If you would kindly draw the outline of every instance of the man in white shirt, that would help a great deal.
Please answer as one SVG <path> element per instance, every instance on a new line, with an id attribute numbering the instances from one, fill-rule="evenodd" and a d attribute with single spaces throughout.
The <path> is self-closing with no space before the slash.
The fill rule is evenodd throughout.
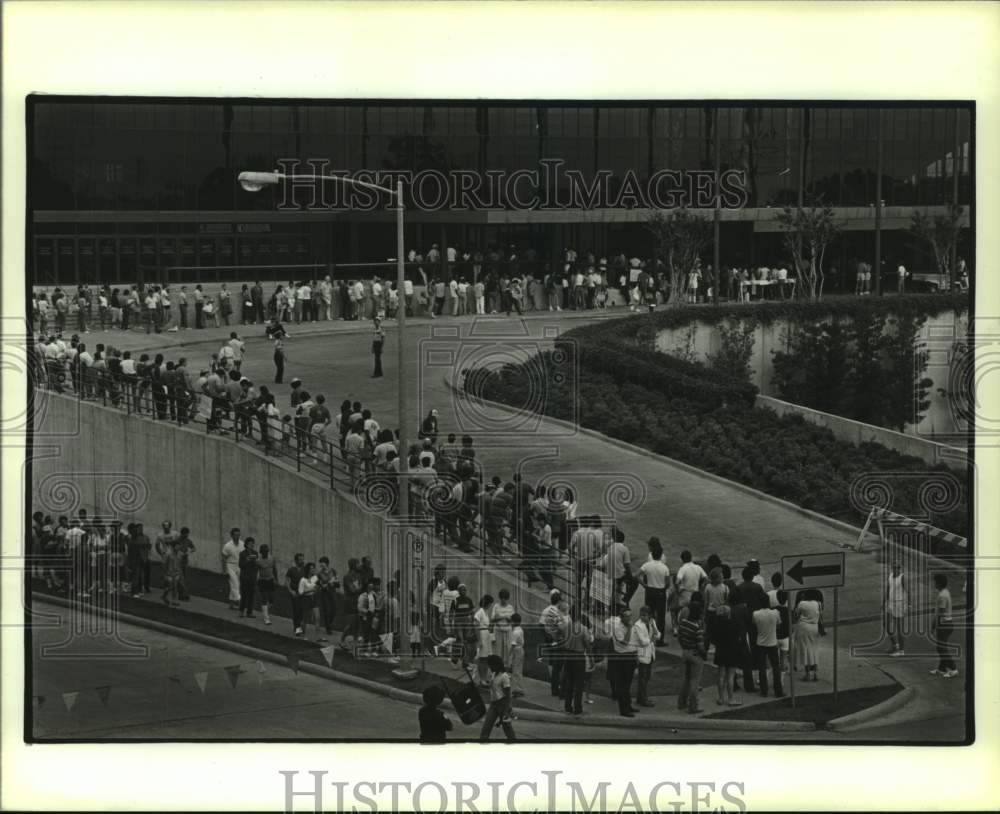
<path id="1" fill-rule="evenodd" d="M 897 270 L 898 280 L 898 294 L 905 294 L 905 281 L 908 273 L 904 265 L 900 264 Z"/>
<path id="2" fill-rule="evenodd" d="M 633 626 L 633 636 L 638 647 L 637 658 L 638 663 L 637 668 L 638 674 L 636 701 L 640 707 L 652 707 L 656 705 L 649 699 L 648 686 L 651 676 L 653 663 L 656 657 L 655 642 L 660 638 L 660 632 L 652 616 L 651 610 L 647 605 L 640 609 L 640 616 Z"/>
<path id="3" fill-rule="evenodd" d="M 631 554 L 624 541 L 624 533 L 617 528 L 613 530 L 613 541 L 608 548 L 603 560 L 603 568 L 610 578 L 614 593 L 615 600 L 621 597 L 623 602 L 628 606 L 637 587 L 631 572 Z"/>
<path id="4" fill-rule="evenodd" d="M 405 312 L 407 316 L 412 316 L 412 307 L 414 292 L 413 282 L 408 279 L 404 279 L 403 289 L 405 306 Z"/>
<path id="5" fill-rule="evenodd" d="M 640 641 L 634 631 L 631 611 L 627 606 L 623 606 L 616 617 L 612 619 L 610 629 L 613 650 L 609 657 L 608 665 L 609 679 L 613 677 L 612 690 L 619 707 L 619 714 L 624 717 L 632 717 L 639 710 L 631 704 L 631 685 L 637 666 L 637 659 Z"/>
<path id="6" fill-rule="evenodd" d="M 333 287 L 330 276 L 326 276 L 323 281 L 320 282 L 319 287 L 326 321 L 330 321 L 332 317 L 331 313 L 332 307 L 332 297 Z"/>
<path id="7" fill-rule="evenodd" d="M 229 603 L 231 611 L 239 608 L 240 597 L 239 574 L 239 556 L 244 548 L 244 543 L 240 536 L 240 529 L 235 527 L 230 530 L 230 538 L 223 543 L 221 554 L 222 574 L 228 578 L 229 588 Z"/>
<path id="8" fill-rule="evenodd" d="M 312 296 L 312 291 L 308 283 L 303 282 L 296 293 L 295 312 L 296 322 L 300 323 L 308 320 L 310 312 L 310 304 Z"/>
<path id="9" fill-rule="evenodd" d="M 681 554 L 682 565 L 677 573 L 677 585 L 679 593 L 679 607 L 686 607 L 689 603 L 693 593 L 700 590 L 708 580 L 707 575 L 702 567 L 692 561 L 692 553 L 685 549 Z"/>
<path id="10" fill-rule="evenodd" d="M 244 356 L 245 346 L 245 342 L 240 338 L 236 332 L 231 332 L 228 345 L 232 350 L 232 359 L 233 365 L 236 371 L 240 371 L 241 366 Z"/>
<path id="11" fill-rule="evenodd" d="M 752 614 L 753 624 L 756 631 L 756 640 L 753 647 L 755 660 L 758 672 L 759 693 L 765 698 L 768 694 L 768 685 L 767 668 L 770 663 L 774 686 L 775 697 L 784 697 L 783 693 L 777 635 L 777 629 L 779 621 L 779 609 L 769 608 L 765 599 Z"/>
<path id="12" fill-rule="evenodd" d="M 456 289 L 457 297 L 457 315 L 461 316 L 467 313 L 468 284 L 463 277 L 458 281 Z"/>
<path id="13" fill-rule="evenodd" d="M 561 593 L 553 588 L 550 592 L 550 603 L 542 612 L 539 618 L 539 623 L 542 627 L 546 642 L 545 653 L 549 661 L 550 677 L 550 688 L 552 696 L 561 697 L 561 690 L 560 681 L 562 668 L 561 651 L 559 645 L 561 638 L 561 628 L 563 614 L 559 609 L 559 605 L 562 600 Z"/>
<path id="14" fill-rule="evenodd" d="M 668 567 L 663 561 L 663 552 L 656 537 L 650 539 L 650 559 L 639 568 L 639 580 L 644 587 L 644 596 L 645 604 L 651 608 L 660 636 L 655 645 L 665 646 L 664 636 L 666 628 L 666 590 L 669 584 L 670 572 Z"/>
<path id="15" fill-rule="evenodd" d="M 360 280 L 356 280 L 352 287 L 352 291 L 354 310 L 353 319 L 360 319 L 366 316 L 363 310 L 365 293 L 364 289 L 364 285 Z"/>
<path id="16" fill-rule="evenodd" d="M 457 258 L 457 250 L 452 246 L 447 246 L 446 251 L 447 263 L 455 263 Z"/>

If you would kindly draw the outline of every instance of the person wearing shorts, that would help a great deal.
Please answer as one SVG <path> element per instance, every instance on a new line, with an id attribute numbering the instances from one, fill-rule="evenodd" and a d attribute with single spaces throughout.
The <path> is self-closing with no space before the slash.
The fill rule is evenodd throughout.
<path id="1" fill-rule="evenodd" d="M 259 558 L 257 562 L 257 590 L 260 600 L 264 624 L 271 625 L 268 608 L 274 604 L 277 575 L 276 561 L 271 555 L 269 546 L 263 543 L 259 550 Z"/>

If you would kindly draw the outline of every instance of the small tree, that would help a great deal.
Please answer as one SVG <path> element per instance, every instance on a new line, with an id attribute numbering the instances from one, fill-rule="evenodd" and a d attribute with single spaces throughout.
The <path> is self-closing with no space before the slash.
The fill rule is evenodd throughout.
<path id="1" fill-rule="evenodd" d="M 920 424 L 930 405 L 929 392 L 934 382 L 924 375 L 928 366 L 929 354 L 919 335 L 927 318 L 908 313 L 888 318 L 888 329 L 884 341 L 883 366 L 885 370 L 886 408 L 880 424 L 901 431 L 905 429 L 906 424 Z"/>
<path id="2" fill-rule="evenodd" d="M 925 213 L 914 211 L 911 217 L 911 224 L 908 230 L 910 234 L 923 243 L 929 244 L 934 254 L 939 273 L 948 275 L 953 285 L 955 270 L 951 268 L 951 256 L 960 236 L 960 222 L 964 212 L 963 207 L 950 205 L 946 214 L 930 217 Z"/>
<path id="3" fill-rule="evenodd" d="M 708 355 L 709 366 L 746 383 L 751 380 L 751 367 L 757 322 L 751 318 L 745 321 L 728 320 L 726 325 L 719 328 L 720 347 L 717 353 Z"/>
<path id="4" fill-rule="evenodd" d="M 811 300 L 818 301 L 822 295 L 824 281 L 823 262 L 826 249 L 843 227 L 835 221 L 833 208 L 825 204 L 808 208 L 796 207 L 785 207 L 777 219 L 784 232 L 784 243 L 794 262 L 800 286 L 804 288 Z"/>
<path id="5" fill-rule="evenodd" d="M 645 225 L 654 238 L 656 256 L 664 262 L 667 267 L 670 279 L 670 288 L 668 304 L 673 305 L 683 302 L 687 278 L 689 274 L 698 264 L 701 253 L 712 240 L 712 223 L 705 218 L 695 215 L 685 208 L 664 211 L 658 210 L 653 213 Z"/>

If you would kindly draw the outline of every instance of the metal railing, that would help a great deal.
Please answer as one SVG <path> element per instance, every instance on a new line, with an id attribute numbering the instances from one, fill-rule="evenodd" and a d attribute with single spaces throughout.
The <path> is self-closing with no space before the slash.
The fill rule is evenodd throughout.
<path id="1" fill-rule="evenodd" d="M 203 427 L 205 432 L 227 438 L 269 458 L 277 459 L 327 484 L 330 489 L 344 492 L 369 511 L 390 516 L 397 511 L 400 480 L 397 473 L 378 466 L 370 448 L 358 456 L 346 451 L 337 433 L 336 441 L 286 417 L 267 416 L 251 401 L 233 403 L 226 397 L 213 398 L 174 381 L 160 382 L 155 377 L 121 374 L 97 367 L 67 367 L 64 362 L 47 360 L 43 375 L 35 377 L 35 385 L 67 397 L 123 411 L 130 416 L 186 427 Z M 433 539 L 444 548 L 451 548 L 476 557 L 483 566 L 514 568 L 532 582 L 550 583 L 564 591 L 574 591 L 578 568 L 568 551 L 561 551 L 555 539 L 550 549 L 543 551 L 524 528 L 525 519 L 515 510 L 503 517 L 484 520 L 480 502 L 454 501 L 451 496 L 459 476 L 445 469 L 428 485 L 412 475 L 407 477 L 412 516 L 433 520 Z"/>

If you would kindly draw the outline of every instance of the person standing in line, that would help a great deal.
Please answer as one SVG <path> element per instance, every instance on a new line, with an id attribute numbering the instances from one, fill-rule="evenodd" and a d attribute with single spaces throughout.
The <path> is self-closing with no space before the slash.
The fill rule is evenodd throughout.
<path id="1" fill-rule="evenodd" d="M 195 326 L 196 329 L 203 329 L 205 326 L 203 313 L 205 301 L 204 293 L 200 284 L 196 284 L 194 289 L 193 300 L 194 298 Z"/>
<path id="2" fill-rule="evenodd" d="M 175 601 L 177 593 L 177 583 L 180 577 L 180 556 L 175 546 L 171 543 L 166 549 L 163 556 L 164 568 L 164 589 L 161 597 L 164 604 L 175 607 L 180 606 L 179 602 Z"/>
<path id="3" fill-rule="evenodd" d="M 561 605 L 562 618 L 560 622 L 560 631 L 563 653 L 564 712 L 578 716 L 584 715 L 582 707 L 586 676 L 586 652 L 593 640 L 590 629 L 580 620 L 575 606 L 570 610 L 564 601 Z"/>
<path id="4" fill-rule="evenodd" d="M 890 656 L 897 657 L 904 655 L 904 636 L 905 620 L 908 603 L 907 586 L 901 563 L 898 558 L 894 558 L 891 567 L 891 572 L 887 579 L 883 596 L 883 605 L 886 630 L 891 642 Z"/>
<path id="5" fill-rule="evenodd" d="M 140 522 L 133 525 L 133 532 L 129 539 L 127 550 L 128 567 L 132 578 L 132 598 L 138 598 L 150 592 L 150 555 L 152 548 L 151 540 L 143 533 L 143 526 Z"/>
<path id="6" fill-rule="evenodd" d="M 795 640 L 794 651 L 796 664 L 792 668 L 797 669 L 800 663 L 804 668 L 803 681 L 818 681 L 818 651 L 819 629 L 822 612 L 822 603 L 815 599 L 813 591 L 805 591 L 801 596 L 794 609 L 795 626 L 792 634 Z"/>
<path id="7" fill-rule="evenodd" d="M 178 295 L 179 322 L 180 328 L 185 330 L 189 330 L 188 309 L 188 298 L 186 286 L 182 285 Z"/>
<path id="8" fill-rule="evenodd" d="M 373 320 L 373 328 L 372 351 L 374 359 L 374 370 L 371 378 L 378 378 L 383 376 L 382 363 L 382 353 L 385 337 L 385 331 L 380 317 L 376 316 Z"/>
<path id="9" fill-rule="evenodd" d="M 699 703 L 700 684 L 706 654 L 705 649 L 703 619 L 703 605 L 700 594 L 695 594 L 700 601 L 689 601 L 687 615 L 679 621 L 678 636 L 682 650 L 685 670 L 684 679 L 677 704 L 679 710 L 686 710 L 690 714 L 697 714 L 703 711 Z"/>
<path id="10" fill-rule="evenodd" d="M 485 288 L 484 284 L 481 280 L 477 280 L 473 286 L 475 302 L 475 312 L 477 315 L 481 315 L 485 314 Z"/>
<path id="11" fill-rule="evenodd" d="M 929 672 L 943 678 L 952 678 L 958 675 L 957 665 L 952 657 L 954 652 L 948 642 L 954 629 L 952 613 L 952 600 L 948 585 L 948 576 L 942 573 L 934 575 L 934 585 L 938 592 L 936 599 L 932 628 L 939 660 L 938 667 Z"/>
<path id="12" fill-rule="evenodd" d="M 681 554 L 682 565 L 678 570 L 676 577 L 679 595 L 678 600 L 679 609 L 688 605 L 693 594 L 701 590 L 708 581 L 708 577 L 702 567 L 693 561 L 691 552 L 685 549 Z"/>
<path id="13" fill-rule="evenodd" d="M 758 599 L 758 605 L 753 613 L 752 618 L 756 633 L 754 652 L 758 675 L 758 681 L 761 697 L 768 697 L 768 683 L 767 668 L 770 664 L 775 697 L 784 697 L 777 636 L 777 630 L 780 623 L 780 614 L 776 608 L 771 608 L 767 599 Z"/>
<path id="14" fill-rule="evenodd" d="M 718 676 L 718 690 L 717 705 L 739 706 L 743 702 L 734 698 L 735 678 L 744 660 L 740 653 L 742 643 L 739 627 L 734 617 L 730 606 L 724 605 L 716 609 L 716 617 L 714 625 L 715 649 L 714 661 Z"/>
<path id="15" fill-rule="evenodd" d="M 316 594 L 318 590 L 318 578 L 316 571 L 315 563 L 309 562 L 304 565 L 298 587 L 301 623 L 300 634 L 304 639 L 308 637 L 308 627 L 311 623 L 316 628 Z M 321 636 L 317 636 L 317 641 L 327 641 Z"/>
<path id="16" fill-rule="evenodd" d="M 514 607 L 510 602 L 510 593 L 508 589 L 504 588 L 498 592 L 498 601 L 492 606 L 490 618 L 494 640 L 493 651 L 503 658 L 508 667 L 512 667 L 510 656 L 511 619 L 515 611 Z"/>
<path id="17" fill-rule="evenodd" d="M 633 629 L 633 623 L 631 611 L 628 606 L 622 605 L 617 616 L 611 620 L 611 629 L 612 651 L 609 655 L 608 672 L 613 674 L 614 694 L 618 703 L 619 714 L 624 717 L 633 717 L 639 709 L 633 706 L 631 700 L 631 685 L 637 666 L 638 644 Z"/>
<path id="18" fill-rule="evenodd" d="M 514 612 L 510 618 L 511 629 L 509 639 L 508 653 L 505 657 L 510 670 L 512 685 L 512 697 L 524 696 L 523 685 L 524 650 L 525 642 L 524 632 L 521 624 L 522 620 L 520 614 Z"/>
<path id="19" fill-rule="evenodd" d="M 324 555 L 319 559 L 317 600 L 319 604 L 320 616 L 319 622 L 323 627 L 327 636 L 333 636 L 333 627 L 336 615 L 336 592 L 340 585 L 336 570 L 330 567 L 330 558 Z"/>
<path id="20" fill-rule="evenodd" d="M 257 563 L 257 590 L 260 597 L 264 625 L 271 625 L 269 614 L 269 609 L 275 602 L 275 589 L 277 581 L 277 567 L 276 560 L 271 556 L 270 547 L 264 543 L 260 548 Z"/>
<path id="21" fill-rule="evenodd" d="M 172 531 L 172 525 L 170 521 L 164 521 L 161 525 L 163 531 L 155 539 L 154 547 L 157 555 L 162 559 L 165 560 L 169 550 L 178 538 L 178 534 Z"/>
<path id="22" fill-rule="evenodd" d="M 551 696 L 562 697 L 560 681 L 562 666 L 560 642 L 561 638 L 560 628 L 559 628 L 562 617 L 559 606 L 562 599 L 561 594 L 557 589 L 550 590 L 549 604 L 543 611 L 539 618 L 539 623 L 543 629 L 546 643 L 544 652 L 548 658 Z"/>
<path id="23" fill-rule="evenodd" d="M 905 294 L 906 283 L 906 279 L 908 275 L 908 271 L 902 263 L 897 268 L 898 281 L 897 285 L 899 294 Z"/>
<path id="24" fill-rule="evenodd" d="M 289 593 L 292 615 L 293 636 L 299 637 L 303 635 L 303 612 L 300 593 L 299 595 L 300 582 L 305 574 L 305 562 L 303 553 L 295 553 L 292 564 L 285 572 L 285 586 Z"/>
<path id="25" fill-rule="evenodd" d="M 476 636 L 476 647 L 475 658 L 480 687 L 485 687 L 489 685 L 487 661 L 493 654 L 491 635 L 492 620 L 491 616 L 494 600 L 490 594 L 484 594 L 480 600 L 480 605 L 472 618 Z"/>
<path id="26" fill-rule="evenodd" d="M 229 606 L 231 610 L 238 610 L 240 601 L 240 594 L 239 563 L 240 555 L 244 548 L 244 543 L 240 536 L 240 529 L 235 527 L 230 530 L 230 538 L 224 542 L 221 553 L 222 573 L 228 579 L 229 597 Z"/>
<path id="27" fill-rule="evenodd" d="M 660 639 L 661 633 L 652 617 L 652 611 L 650 607 L 644 605 L 640 610 L 640 617 L 634 626 L 634 630 L 638 651 L 637 655 L 638 663 L 637 704 L 643 707 L 651 707 L 655 705 L 649 698 L 648 686 L 652 673 L 653 663 L 656 658 L 656 642 Z"/>
<path id="28" fill-rule="evenodd" d="M 666 595 L 670 577 L 669 567 L 663 562 L 663 551 L 658 538 L 652 537 L 649 542 L 650 550 L 649 559 L 639 568 L 639 579 L 644 587 L 644 597 L 645 605 L 651 608 L 656 627 L 660 634 L 654 645 L 660 647 L 665 646 L 666 614 Z"/>
<path id="29" fill-rule="evenodd" d="M 512 724 L 512 699 L 511 678 L 505 667 L 502 659 L 496 655 L 491 655 L 487 662 L 490 692 L 490 704 L 480 734 L 480 742 L 489 741 L 493 730 L 498 721 L 503 730 L 508 742 L 515 742 L 516 736 Z"/>
<path id="30" fill-rule="evenodd" d="M 254 606 L 255 592 L 259 575 L 259 562 L 260 556 L 255 547 L 255 541 L 253 537 L 247 537 L 244 543 L 244 548 L 239 555 L 240 595 L 239 612 L 241 617 L 254 618 Z"/>
<path id="31" fill-rule="evenodd" d="M 229 319 L 232 312 L 231 293 L 228 289 L 226 284 L 222 283 L 219 295 L 219 308 L 225 325 L 229 327 L 230 323 Z M 216 325 L 218 328 L 218 323 L 216 318 Z"/>

